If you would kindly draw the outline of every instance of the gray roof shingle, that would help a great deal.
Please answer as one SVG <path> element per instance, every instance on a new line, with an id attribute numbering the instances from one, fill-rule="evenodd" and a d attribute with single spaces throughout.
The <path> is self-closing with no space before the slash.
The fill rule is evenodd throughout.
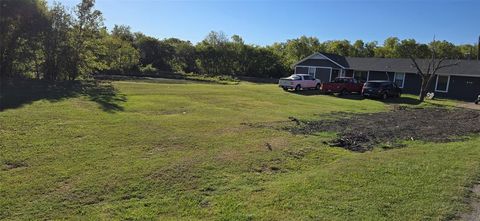
<path id="1" fill-rule="evenodd" d="M 343 66 L 349 69 L 371 71 L 405 72 L 414 73 L 418 72 L 410 59 L 400 58 L 369 58 L 349 57 L 345 57 L 345 62 Z M 472 60 L 445 60 L 442 64 L 453 64 L 458 62 L 458 65 L 447 67 L 442 69 L 438 71 L 438 74 L 458 75 L 469 76 L 480 76 L 480 61 Z M 417 62 L 422 69 L 426 69 L 428 65 L 429 59 L 418 59 Z"/>

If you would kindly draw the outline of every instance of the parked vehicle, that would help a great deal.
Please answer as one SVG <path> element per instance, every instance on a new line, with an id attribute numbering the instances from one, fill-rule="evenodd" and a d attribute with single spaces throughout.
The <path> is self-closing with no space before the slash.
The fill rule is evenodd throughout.
<path id="1" fill-rule="evenodd" d="M 479 104 L 480 100 L 480 95 L 478 95 L 477 100 L 476 98 L 475 104 Z"/>
<path id="2" fill-rule="evenodd" d="M 334 81 L 327 83 L 322 83 L 320 89 L 322 92 L 327 93 L 338 93 L 342 94 L 353 93 L 361 93 L 361 91 L 363 87 L 363 83 L 362 83 L 351 77 L 336 77 Z"/>
<path id="3" fill-rule="evenodd" d="M 278 86 L 284 89 L 284 90 L 293 89 L 297 91 L 304 89 L 320 89 L 321 81 L 317 79 L 316 79 L 311 76 L 307 74 L 295 74 L 285 78 L 281 78 L 279 81 Z"/>
<path id="4" fill-rule="evenodd" d="M 375 97 L 379 98 L 386 99 L 390 97 L 400 97 L 402 92 L 400 88 L 394 83 L 389 81 L 369 81 L 364 84 L 362 91 L 362 95 L 365 97 Z"/>

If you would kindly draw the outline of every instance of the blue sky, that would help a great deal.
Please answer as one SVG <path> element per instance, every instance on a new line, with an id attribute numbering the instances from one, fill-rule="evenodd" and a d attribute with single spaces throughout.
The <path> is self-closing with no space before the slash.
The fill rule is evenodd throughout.
<path id="1" fill-rule="evenodd" d="M 199 1 L 131 0 L 97 0 L 95 7 L 103 12 L 106 26 L 110 29 L 115 24 L 130 25 L 133 31 L 140 31 L 146 34 L 161 39 L 171 37 L 175 37 L 195 43 L 203 39 L 212 30 L 225 32 L 229 36 L 236 34 L 240 35 L 247 43 L 261 45 L 265 45 L 283 41 L 304 35 L 318 37 L 320 41 L 346 39 L 352 41 L 359 39 L 366 41 L 377 41 L 381 44 L 386 37 L 396 36 L 402 39 L 407 38 L 413 38 L 423 43 L 431 41 L 435 34 L 437 39 L 445 40 L 458 44 L 475 43 L 480 33 L 480 1 L 436 0 L 408 0 L 404 1 L 374 0 L 301 1 L 271 0 Z M 81 0 L 61 0 L 60 2 L 70 7 L 76 4 Z"/>

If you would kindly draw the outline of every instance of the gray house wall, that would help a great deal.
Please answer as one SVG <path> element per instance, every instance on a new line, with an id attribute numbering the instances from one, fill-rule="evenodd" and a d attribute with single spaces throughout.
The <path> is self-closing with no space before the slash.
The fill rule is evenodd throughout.
<path id="1" fill-rule="evenodd" d="M 404 93 L 411 94 L 418 94 L 420 93 L 421 83 L 421 77 L 418 75 L 414 73 L 405 73 L 405 75 L 404 86 L 402 90 Z"/>
<path id="2" fill-rule="evenodd" d="M 468 101 L 474 101 L 476 98 L 480 93 L 480 78 L 478 77 L 473 77 L 455 76 L 451 76 L 450 78 L 449 89 L 447 94 L 445 96 Z"/>

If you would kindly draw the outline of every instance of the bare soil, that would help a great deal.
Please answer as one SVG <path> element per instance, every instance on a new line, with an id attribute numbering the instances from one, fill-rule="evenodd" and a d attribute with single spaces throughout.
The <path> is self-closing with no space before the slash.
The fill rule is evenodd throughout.
<path id="1" fill-rule="evenodd" d="M 294 126 L 288 126 L 283 128 L 295 134 L 313 134 L 326 131 L 337 132 L 338 137 L 328 143 L 332 146 L 338 146 L 352 151 L 363 152 L 373 149 L 374 146 L 380 146 L 384 148 L 391 148 L 402 147 L 402 141 L 409 140 L 417 140 L 437 142 L 445 142 L 454 141 L 465 138 L 470 135 L 480 133 L 480 111 L 476 110 L 460 108 L 452 108 L 450 109 L 437 107 L 427 108 L 406 108 L 398 105 L 393 111 L 376 113 L 362 114 L 354 114 L 342 113 L 334 115 L 331 120 L 306 121 L 302 121 L 290 116 L 290 120 L 294 122 Z"/>
<path id="2" fill-rule="evenodd" d="M 473 187 L 471 191 L 472 191 L 470 196 L 468 200 L 471 210 L 467 212 L 460 215 L 460 220 L 469 221 L 479 221 L 480 219 L 480 183 L 476 183 Z"/>

